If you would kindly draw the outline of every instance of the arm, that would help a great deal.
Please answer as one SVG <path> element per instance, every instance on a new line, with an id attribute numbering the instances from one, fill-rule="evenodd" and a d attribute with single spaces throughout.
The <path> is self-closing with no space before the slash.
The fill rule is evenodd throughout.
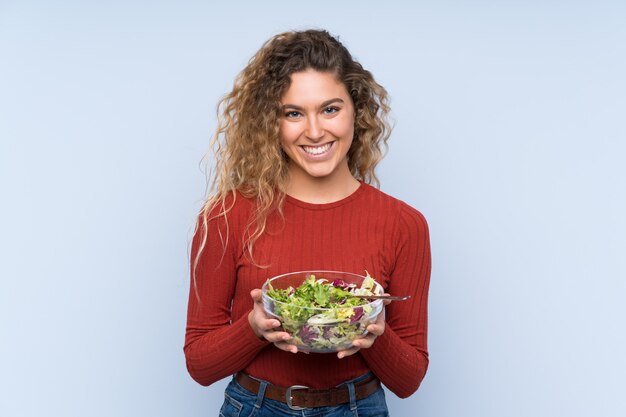
<path id="1" fill-rule="evenodd" d="M 237 246 L 233 231 L 236 227 L 231 216 L 228 229 L 223 217 L 209 221 L 207 240 L 198 262 L 195 272 L 195 287 L 193 275 L 193 266 L 202 241 L 203 228 L 200 220 L 193 238 L 191 252 L 191 265 L 192 269 L 184 350 L 188 370 L 193 379 L 205 386 L 217 381 L 244 368 L 268 342 L 257 337 L 250 326 L 247 314 L 232 322 L 231 303 L 235 294 Z M 228 238 L 225 249 L 220 236 L 220 231 L 224 239 Z"/>
<path id="2" fill-rule="evenodd" d="M 386 309 L 386 324 L 383 332 L 368 349 L 361 349 L 360 352 L 372 370 L 390 390 L 403 399 L 416 391 L 425 375 L 428 365 L 427 336 L 427 305 L 431 266 L 428 226 L 423 216 L 411 207 L 402 204 L 397 229 L 396 261 L 386 291 L 393 295 L 412 295 L 411 299 L 406 301 L 392 302 Z"/>

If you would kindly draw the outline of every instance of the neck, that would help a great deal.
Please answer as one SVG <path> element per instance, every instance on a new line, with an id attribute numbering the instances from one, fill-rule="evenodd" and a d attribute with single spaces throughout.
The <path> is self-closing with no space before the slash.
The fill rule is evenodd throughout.
<path id="1" fill-rule="evenodd" d="M 359 188 L 360 184 L 351 174 L 346 163 L 345 169 L 341 169 L 331 175 L 323 177 L 313 177 L 303 172 L 294 169 L 290 170 L 290 174 L 285 191 L 289 196 L 308 203 L 319 204 L 331 203 L 347 197 L 353 193 Z"/>

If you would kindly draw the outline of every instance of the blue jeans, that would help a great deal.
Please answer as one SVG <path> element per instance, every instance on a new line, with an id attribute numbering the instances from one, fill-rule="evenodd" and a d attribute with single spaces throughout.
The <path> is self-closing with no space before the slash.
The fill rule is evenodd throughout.
<path id="1" fill-rule="evenodd" d="M 292 410 L 285 403 L 263 397 L 267 382 L 262 381 L 257 395 L 244 388 L 233 378 L 225 390 L 225 400 L 220 411 L 220 417 L 289 417 L 297 416 L 314 417 L 388 417 L 388 411 L 382 386 L 375 392 L 366 398 L 359 400 L 355 400 L 354 383 L 365 379 L 370 375 L 367 374 L 341 384 L 348 387 L 350 394 L 350 402 L 336 406 L 309 408 L 302 410 Z"/>

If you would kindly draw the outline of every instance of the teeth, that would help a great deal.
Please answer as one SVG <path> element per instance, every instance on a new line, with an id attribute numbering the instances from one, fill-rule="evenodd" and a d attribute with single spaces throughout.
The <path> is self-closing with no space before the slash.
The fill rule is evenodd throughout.
<path id="1" fill-rule="evenodd" d="M 323 153 L 329 150 L 332 144 L 333 143 L 327 143 L 327 144 L 320 146 L 315 147 L 307 146 L 303 146 L 303 149 L 308 153 L 314 155 L 318 155 Z"/>

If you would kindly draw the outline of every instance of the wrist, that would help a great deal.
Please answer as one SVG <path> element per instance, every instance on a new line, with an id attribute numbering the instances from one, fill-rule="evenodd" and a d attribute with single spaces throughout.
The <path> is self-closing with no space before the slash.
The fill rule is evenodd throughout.
<path id="1" fill-rule="evenodd" d="M 258 331 L 255 325 L 254 324 L 254 320 L 253 318 L 254 314 L 254 310 L 250 310 L 250 312 L 248 314 L 248 322 L 251 329 L 254 335 L 258 338 L 262 340 L 264 340 L 264 339 L 260 333 Z"/>

